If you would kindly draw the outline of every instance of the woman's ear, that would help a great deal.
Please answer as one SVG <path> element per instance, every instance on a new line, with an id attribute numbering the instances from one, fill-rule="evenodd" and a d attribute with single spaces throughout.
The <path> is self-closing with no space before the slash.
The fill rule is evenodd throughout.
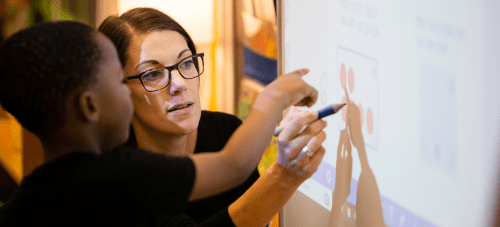
<path id="1" fill-rule="evenodd" d="M 97 98 L 96 94 L 91 91 L 85 91 L 80 94 L 79 99 L 78 98 L 80 112 L 85 120 L 89 122 L 97 122 L 99 118 L 99 109 L 97 103 Z"/>

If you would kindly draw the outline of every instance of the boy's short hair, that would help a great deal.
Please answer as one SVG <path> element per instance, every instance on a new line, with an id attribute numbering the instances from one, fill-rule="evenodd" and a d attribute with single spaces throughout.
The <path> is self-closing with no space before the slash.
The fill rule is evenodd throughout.
<path id="1" fill-rule="evenodd" d="M 101 52 L 95 39 L 96 31 L 92 28 L 82 23 L 71 21 L 59 21 L 39 24 L 20 31 L 6 40 L 0 47 L 0 104 L 9 112 L 27 129 L 37 135 L 47 135 L 64 123 L 64 105 L 69 94 L 77 88 L 85 88 L 95 82 L 95 78 L 101 58 Z"/>

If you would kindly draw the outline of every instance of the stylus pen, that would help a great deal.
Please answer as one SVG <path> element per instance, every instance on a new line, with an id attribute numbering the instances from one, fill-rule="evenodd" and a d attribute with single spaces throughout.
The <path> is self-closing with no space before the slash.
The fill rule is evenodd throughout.
<path id="1" fill-rule="evenodd" d="M 345 105 L 347 104 L 343 103 L 341 104 L 333 104 L 328 106 L 323 109 L 318 111 L 318 119 L 321 119 L 325 117 L 336 113 Z M 274 136 L 278 136 L 279 134 L 284 128 L 287 124 L 283 124 L 283 125 L 276 127 L 273 134 Z"/>

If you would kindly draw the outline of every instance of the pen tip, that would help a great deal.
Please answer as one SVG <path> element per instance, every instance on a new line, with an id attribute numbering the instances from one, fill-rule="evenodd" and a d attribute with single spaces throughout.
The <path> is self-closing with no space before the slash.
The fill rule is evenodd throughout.
<path id="1" fill-rule="evenodd" d="M 331 105 L 334 110 L 334 112 L 337 112 L 346 105 L 346 103 L 343 103 L 339 104 L 335 104 Z"/>

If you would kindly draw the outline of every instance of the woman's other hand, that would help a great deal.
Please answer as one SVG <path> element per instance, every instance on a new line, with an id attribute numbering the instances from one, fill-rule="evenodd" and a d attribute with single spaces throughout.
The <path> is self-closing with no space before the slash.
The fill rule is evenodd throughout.
<path id="1" fill-rule="evenodd" d="M 276 161 L 279 164 L 294 173 L 294 175 L 300 176 L 305 175 L 306 179 L 312 175 L 315 172 L 324 154 L 324 149 L 321 145 L 326 138 L 326 133 L 322 130 L 327 126 L 326 121 L 322 120 L 317 120 L 318 115 L 317 112 L 307 111 L 301 111 L 294 107 L 293 106 L 280 124 L 287 124 L 278 137 L 278 155 Z M 319 162 L 316 164 L 316 158 Z"/>

